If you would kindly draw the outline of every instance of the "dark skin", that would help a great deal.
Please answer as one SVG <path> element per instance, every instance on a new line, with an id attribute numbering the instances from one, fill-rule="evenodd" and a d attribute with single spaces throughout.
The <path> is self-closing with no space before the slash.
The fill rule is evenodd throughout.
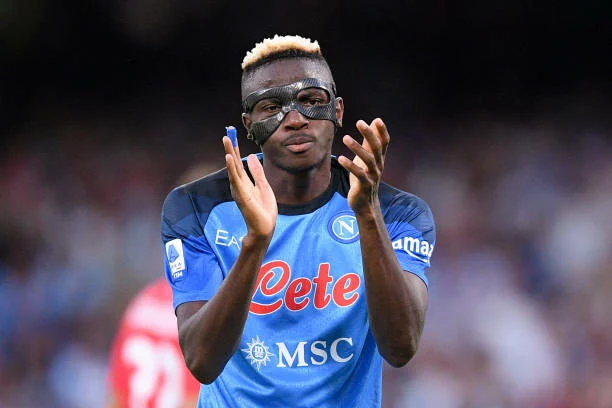
<path id="1" fill-rule="evenodd" d="M 200 382 L 208 384 L 215 380 L 238 347 L 248 314 L 256 278 L 273 235 L 278 214 L 277 203 L 298 204 L 307 202 L 323 193 L 330 184 L 331 151 L 335 128 L 331 121 L 308 119 L 295 110 L 285 116 L 279 127 L 261 147 L 265 158 L 262 165 L 253 154 L 246 159 L 254 180 L 253 184 L 241 164 L 239 147 L 233 147 L 228 137 L 223 138 L 232 195 L 246 222 L 247 229 L 238 258 L 216 294 L 207 302 L 190 302 L 180 305 L 177 310 L 180 343 L 188 367 Z M 355 125 L 363 138 L 362 144 L 346 134 L 342 142 L 356 155 L 353 160 L 340 155 L 339 163 L 350 172 L 350 188 L 347 200 L 356 217 L 360 233 L 364 279 L 370 327 L 381 355 L 391 366 L 402 367 L 415 355 L 423 328 L 428 299 L 426 287 L 420 278 L 401 269 L 394 252 L 381 211 L 378 192 L 390 137 L 384 122 L 378 118 L 368 124 L 361 120 Z M 243 96 L 257 89 L 285 85 L 307 77 L 316 77 L 331 83 L 332 76 L 325 64 L 303 59 L 284 59 L 263 66 L 243 82 Z M 243 123 L 248 131 L 253 122 L 274 114 L 274 104 L 257 103 L 252 112 L 243 115 Z M 336 116 L 341 121 L 344 109 L 343 101 L 339 98 L 336 102 Z M 311 103 L 318 103 L 313 96 Z"/>

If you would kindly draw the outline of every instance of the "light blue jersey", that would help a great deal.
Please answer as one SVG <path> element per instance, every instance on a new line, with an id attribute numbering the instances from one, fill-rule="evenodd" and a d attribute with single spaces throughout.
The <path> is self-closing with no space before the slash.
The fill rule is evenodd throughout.
<path id="1" fill-rule="evenodd" d="M 331 185 L 321 196 L 306 204 L 297 206 L 280 205 L 275 232 L 260 271 L 240 345 L 219 376 L 211 385 L 201 385 L 199 407 L 377 407 L 381 405 L 382 381 L 382 360 L 369 327 L 359 235 L 356 219 L 345 198 L 349 189 L 348 174 L 333 157 Z M 172 287 L 174 307 L 188 301 L 206 301 L 212 298 L 237 258 L 246 229 L 242 215 L 231 197 L 227 173 L 225 169 L 197 181 L 174 189 L 165 200 L 162 216 L 162 239 L 164 248 L 166 276 Z M 418 197 L 381 183 L 379 191 L 382 211 L 395 252 L 403 269 L 418 276 L 428 285 L 426 272 L 435 243 L 435 225 L 428 205 Z"/>

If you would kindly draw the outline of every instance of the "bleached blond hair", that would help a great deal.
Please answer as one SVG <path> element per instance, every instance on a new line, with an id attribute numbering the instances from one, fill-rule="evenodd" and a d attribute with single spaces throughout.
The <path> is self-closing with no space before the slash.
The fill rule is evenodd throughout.
<path id="1" fill-rule="evenodd" d="M 286 35 L 282 36 L 276 35 L 272 38 L 267 38 L 255 45 L 253 49 L 247 52 L 241 65 L 243 72 L 247 71 L 275 59 L 285 57 L 309 57 L 324 60 L 318 41 L 296 35 Z"/>

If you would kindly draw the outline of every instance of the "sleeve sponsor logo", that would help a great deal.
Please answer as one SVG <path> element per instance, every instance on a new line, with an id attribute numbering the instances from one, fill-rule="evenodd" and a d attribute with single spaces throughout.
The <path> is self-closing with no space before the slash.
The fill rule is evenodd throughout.
<path id="1" fill-rule="evenodd" d="M 402 250 L 412 257 L 425 263 L 429 265 L 429 260 L 434 249 L 434 245 L 428 243 L 427 241 L 412 237 L 406 237 L 398 239 L 392 242 L 393 248 L 396 250 Z"/>
<path id="2" fill-rule="evenodd" d="M 168 260 L 171 273 L 174 281 L 183 277 L 186 268 L 183 249 L 182 241 L 179 239 L 174 239 L 174 240 L 167 242 L 165 246 L 166 252 L 166 256 Z"/>

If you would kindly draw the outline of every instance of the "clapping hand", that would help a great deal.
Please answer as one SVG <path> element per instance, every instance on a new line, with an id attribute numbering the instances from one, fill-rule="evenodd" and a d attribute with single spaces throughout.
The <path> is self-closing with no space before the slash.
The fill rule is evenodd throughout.
<path id="1" fill-rule="evenodd" d="M 370 213 L 374 207 L 379 205 L 378 198 L 378 188 L 384 168 L 385 157 L 390 139 L 388 131 L 383 121 L 379 117 L 368 124 L 361 119 L 355 125 L 365 140 L 360 144 L 349 135 L 344 135 L 343 142 L 355 155 L 355 159 L 351 160 L 344 156 L 339 157 L 339 163 L 350 172 L 350 188 L 347 199 L 350 207 L 357 215 Z"/>
<path id="2" fill-rule="evenodd" d="M 247 165 L 253 178 L 252 182 L 243 166 L 238 146 L 233 146 L 229 137 L 223 136 L 226 164 L 228 171 L 232 196 L 241 212 L 247 225 L 247 234 L 254 238 L 271 240 L 275 228 L 278 210 L 275 196 L 265 176 L 263 168 L 256 155 L 252 154 L 247 157 Z"/>

